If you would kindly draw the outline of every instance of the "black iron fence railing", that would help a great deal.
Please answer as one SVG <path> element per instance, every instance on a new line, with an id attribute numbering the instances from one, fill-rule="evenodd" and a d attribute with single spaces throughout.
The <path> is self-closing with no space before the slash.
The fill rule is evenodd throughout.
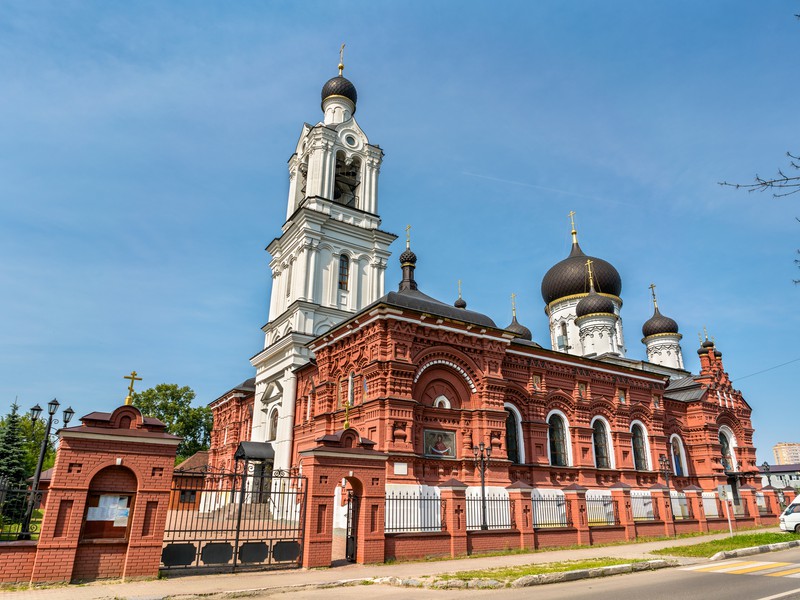
<path id="1" fill-rule="evenodd" d="M 659 520 L 657 504 L 650 495 L 631 495 L 631 507 L 633 519 L 636 521 L 655 521 Z"/>
<path id="2" fill-rule="evenodd" d="M 513 503 L 508 496 L 496 494 L 487 494 L 485 499 L 486 507 L 486 529 L 510 529 L 515 526 L 512 513 L 513 511 Z M 483 529 L 483 504 L 482 497 L 479 495 L 470 495 L 466 496 L 467 528 L 470 531 Z"/>
<path id="3" fill-rule="evenodd" d="M 38 540 L 43 515 L 42 494 L 39 490 L 33 490 L 24 485 L 14 486 L 4 482 L 0 481 L 0 542 L 27 540 Z"/>
<path id="4" fill-rule="evenodd" d="M 693 519 L 693 515 L 690 503 L 688 502 L 685 493 L 678 493 L 672 494 L 670 498 L 672 513 L 675 520 L 689 520 Z"/>
<path id="5" fill-rule="evenodd" d="M 532 502 L 533 528 L 549 528 L 572 527 L 572 523 L 570 511 L 570 502 L 561 496 L 556 497 L 533 497 Z"/>
<path id="6" fill-rule="evenodd" d="M 386 494 L 385 515 L 385 533 L 424 532 L 436 532 L 444 530 L 445 526 L 444 514 L 446 505 L 444 500 L 434 494 L 391 492 Z"/>
<path id="7" fill-rule="evenodd" d="M 617 502 L 610 497 L 600 496 L 602 497 L 586 497 L 586 505 L 588 521 L 589 526 L 619 525 L 620 523 L 617 506 Z"/>

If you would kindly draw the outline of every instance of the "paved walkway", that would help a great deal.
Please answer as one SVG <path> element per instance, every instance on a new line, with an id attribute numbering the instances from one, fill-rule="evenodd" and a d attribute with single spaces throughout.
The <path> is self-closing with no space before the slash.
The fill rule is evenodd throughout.
<path id="1" fill-rule="evenodd" d="M 545 551 L 531 553 L 431 561 L 368 565 L 349 564 L 345 566 L 327 569 L 266 571 L 211 575 L 181 576 L 165 579 L 125 582 L 101 582 L 83 585 L 67 585 L 0 593 L 0 600 L 96 600 L 106 599 L 157 600 L 171 596 L 189 596 L 231 592 L 245 593 L 249 591 L 323 585 L 343 580 L 355 580 L 377 577 L 398 577 L 404 579 L 468 570 L 601 557 L 630 558 L 665 558 L 650 554 L 654 550 L 677 545 L 688 545 L 725 537 L 727 533 L 699 537 L 599 547 Z M 695 559 L 678 559 L 684 564 L 699 562 Z M 779 531 L 775 528 L 760 531 Z"/>

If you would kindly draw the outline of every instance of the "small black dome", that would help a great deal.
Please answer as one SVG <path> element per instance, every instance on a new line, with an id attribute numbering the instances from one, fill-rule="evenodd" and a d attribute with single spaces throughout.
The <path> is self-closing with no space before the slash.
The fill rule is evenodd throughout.
<path id="1" fill-rule="evenodd" d="M 417 258 L 414 252 L 407 248 L 400 256 L 399 258 L 401 265 L 408 263 L 414 264 L 417 262 Z"/>
<path id="2" fill-rule="evenodd" d="M 606 296 L 600 295 L 592 289 L 589 294 L 579 301 L 576 307 L 576 317 L 582 317 L 591 314 L 615 314 L 615 309 L 613 301 Z"/>
<path id="3" fill-rule="evenodd" d="M 574 241 L 570 255 L 565 259 L 550 268 L 542 280 L 541 289 L 542 297 L 547 305 L 555 300 L 577 294 L 582 294 L 588 292 L 588 283 L 586 275 L 586 260 L 592 260 L 592 268 L 595 286 L 600 292 L 619 297 L 622 289 L 621 277 L 615 268 L 605 260 L 585 255 L 576 241 Z"/>
<path id="4" fill-rule="evenodd" d="M 710 340 L 706 339 L 701 345 L 701 348 L 705 348 L 705 349 L 709 348 L 714 347 L 714 342 Z"/>
<path id="5" fill-rule="evenodd" d="M 531 330 L 526 327 L 518 322 L 515 315 L 513 316 L 512 321 L 504 330 L 514 333 L 516 338 L 520 338 L 525 340 L 532 341 L 532 334 Z"/>
<path id="6" fill-rule="evenodd" d="M 660 334 L 677 334 L 679 330 L 677 322 L 674 320 L 661 314 L 656 306 L 653 316 L 642 325 L 642 333 L 645 338 L 649 336 Z"/>
<path id="7" fill-rule="evenodd" d="M 355 113 L 355 105 L 357 102 L 357 92 L 355 86 L 347 79 L 340 75 L 327 80 L 322 89 L 321 96 L 322 101 L 331 96 L 342 96 L 347 98 L 353 102 L 354 106 L 353 112 Z"/>
<path id="8" fill-rule="evenodd" d="M 464 309 L 468 306 L 467 305 L 466 301 L 461 297 L 460 297 L 454 302 L 454 307 Z"/>

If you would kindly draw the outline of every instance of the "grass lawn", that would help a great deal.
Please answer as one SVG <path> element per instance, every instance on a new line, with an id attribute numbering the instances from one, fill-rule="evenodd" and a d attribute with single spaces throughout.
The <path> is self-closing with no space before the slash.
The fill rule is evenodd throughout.
<path id="1" fill-rule="evenodd" d="M 470 580 L 475 579 L 493 579 L 499 581 L 511 581 L 527 575 L 535 575 L 547 573 L 562 572 L 603 567 L 624 564 L 629 564 L 645 561 L 633 559 L 598 558 L 593 559 L 555 562 L 551 563 L 533 564 L 481 570 L 465 571 L 438 576 L 437 579 L 447 580 L 452 579 Z"/>
<path id="2" fill-rule="evenodd" d="M 675 546 L 653 551 L 654 554 L 688 557 L 710 557 L 718 552 L 764 545 L 795 540 L 800 540 L 800 535 L 781 532 L 767 532 L 763 533 L 755 533 L 739 534 L 734 536 L 687 546 Z"/>

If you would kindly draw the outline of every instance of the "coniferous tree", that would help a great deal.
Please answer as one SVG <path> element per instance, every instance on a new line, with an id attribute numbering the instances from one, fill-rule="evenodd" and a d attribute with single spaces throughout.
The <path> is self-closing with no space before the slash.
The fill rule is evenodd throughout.
<path id="1" fill-rule="evenodd" d="M 0 433 L 0 479 L 4 479 L 12 486 L 21 485 L 25 479 L 24 453 L 22 433 L 20 425 L 20 418 L 16 401 L 12 406 L 11 411 L 5 420 L 5 424 Z"/>

